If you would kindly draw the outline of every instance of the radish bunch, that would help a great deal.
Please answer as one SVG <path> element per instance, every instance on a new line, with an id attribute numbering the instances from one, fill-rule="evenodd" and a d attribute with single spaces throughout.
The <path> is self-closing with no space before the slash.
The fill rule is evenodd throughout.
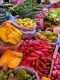
<path id="1" fill-rule="evenodd" d="M 60 80 L 60 53 L 58 53 L 55 63 L 53 69 L 52 73 L 51 80 Z"/>

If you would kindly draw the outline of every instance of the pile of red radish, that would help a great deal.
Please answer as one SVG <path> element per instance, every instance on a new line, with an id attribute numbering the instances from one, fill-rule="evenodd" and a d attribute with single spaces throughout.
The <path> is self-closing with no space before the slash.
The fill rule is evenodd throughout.
<path id="1" fill-rule="evenodd" d="M 49 74 L 51 62 L 52 61 L 52 57 L 54 49 L 54 47 L 49 44 L 48 43 L 41 40 L 27 40 L 23 41 L 23 42 L 20 47 L 20 52 L 23 52 L 24 53 L 24 57 L 21 65 L 26 66 L 28 66 L 34 68 L 36 70 L 40 77 L 45 76 L 47 76 Z"/>
<path id="2" fill-rule="evenodd" d="M 55 62 L 52 73 L 51 78 L 51 80 L 60 80 L 60 53 L 58 53 L 57 57 L 55 61 Z"/>

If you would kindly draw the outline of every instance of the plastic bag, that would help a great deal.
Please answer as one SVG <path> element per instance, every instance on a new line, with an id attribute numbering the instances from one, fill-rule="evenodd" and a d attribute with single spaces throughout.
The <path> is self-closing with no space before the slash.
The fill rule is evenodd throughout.
<path id="1" fill-rule="evenodd" d="M 11 22 L 12 25 L 21 30 L 27 31 L 31 31 L 36 29 L 36 24 L 33 29 L 25 28 L 22 26 L 18 26 L 20 25 L 13 23 L 15 22 Z"/>
<path id="2" fill-rule="evenodd" d="M 19 66 L 21 67 L 18 67 L 14 70 L 21 69 L 26 69 L 32 73 L 35 74 L 36 78 L 36 80 L 40 80 L 40 79 L 36 71 L 33 69 L 29 67 L 23 66 Z"/>
<path id="3" fill-rule="evenodd" d="M 23 37 L 23 39 L 26 38 L 30 38 L 35 37 L 36 31 L 37 30 L 32 30 L 34 31 L 22 31 L 23 35 L 22 39 Z"/>

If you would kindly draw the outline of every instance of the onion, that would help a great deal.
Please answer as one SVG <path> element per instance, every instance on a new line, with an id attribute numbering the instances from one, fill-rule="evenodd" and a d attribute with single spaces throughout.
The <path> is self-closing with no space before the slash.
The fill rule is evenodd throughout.
<path id="1" fill-rule="evenodd" d="M 56 66 L 54 66 L 54 70 L 56 70 Z"/>
<path id="2" fill-rule="evenodd" d="M 53 76 L 56 76 L 57 72 L 55 69 L 52 73 Z"/>
<path id="3" fill-rule="evenodd" d="M 55 64 L 53 68 L 51 79 L 53 80 L 60 80 L 60 54 L 58 54 L 56 59 Z M 54 79 L 54 78 L 55 78 L 56 79 Z"/>
<path id="4" fill-rule="evenodd" d="M 60 70 L 60 65 L 56 65 L 57 69 Z"/>
<path id="5" fill-rule="evenodd" d="M 58 60 L 56 60 L 55 63 L 55 65 L 58 65 Z"/>
<path id="6" fill-rule="evenodd" d="M 60 59 L 58 62 L 59 66 L 60 64 Z"/>
<path id="7" fill-rule="evenodd" d="M 58 80 L 60 80 L 60 76 L 59 75 Z"/>
<path id="8" fill-rule="evenodd" d="M 60 76 L 60 71 L 58 71 L 57 75 Z"/>

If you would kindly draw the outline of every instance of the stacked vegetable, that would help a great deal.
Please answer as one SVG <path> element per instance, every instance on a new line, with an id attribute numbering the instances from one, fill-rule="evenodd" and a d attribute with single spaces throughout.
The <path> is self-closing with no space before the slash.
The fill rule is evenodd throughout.
<path id="1" fill-rule="evenodd" d="M 56 42 L 58 38 L 58 34 L 56 32 L 48 31 L 46 30 L 44 33 L 40 32 L 37 33 L 37 37 L 40 39 L 46 40 L 46 41 L 50 43 L 55 42 Z"/>
<path id="2" fill-rule="evenodd" d="M 60 80 L 60 53 L 58 53 L 57 57 L 55 61 L 55 62 L 52 73 L 51 78 L 51 80 Z"/>
<path id="3" fill-rule="evenodd" d="M 12 44 L 16 44 L 20 42 L 18 41 L 20 41 L 22 36 L 22 32 L 13 26 L 12 26 L 10 22 L 5 22 L 1 25 L 0 32 L 0 38 L 3 42 Z"/>
<path id="4" fill-rule="evenodd" d="M 48 16 L 44 18 L 46 19 L 44 20 L 45 22 L 45 26 L 48 27 L 49 27 L 56 24 L 60 24 L 60 8 L 52 9 L 54 8 L 48 10 Z"/>
<path id="5" fill-rule="evenodd" d="M 23 68 L 17 68 L 19 69 L 12 70 L 10 69 L 5 71 L 7 72 L 5 72 L 2 70 L 0 70 L 0 80 L 37 80 L 36 77 L 36 75 L 32 73 L 32 72 L 27 69 Z"/>
<path id="6" fill-rule="evenodd" d="M 24 0 L 26 1 L 22 4 L 17 5 L 12 8 L 14 9 L 11 9 L 11 13 L 15 16 L 19 18 L 25 18 L 26 17 L 31 18 L 35 18 L 35 16 L 39 11 L 40 13 L 40 9 L 39 8 L 35 8 L 39 6 L 36 2 L 35 0 Z"/>
<path id="7" fill-rule="evenodd" d="M 27 28 L 33 29 L 34 28 L 36 24 L 35 23 L 32 19 L 28 18 L 23 18 L 25 19 L 19 19 L 14 21 L 15 24 L 17 24 L 22 27 Z"/>
<path id="8" fill-rule="evenodd" d="M 45 42 L 41 40 L 26 40 L 25 42 L 24 40 L 20 47 L 20 52 L 24 53 L 24 55 L 22 65 L 31 67 L 35 69 L 39 75 L 40 77 L 45 76 L 47 76 L 49 73 L 51 62 L 52 58 L 51 60 L 53 54 L 52 54 L 54 50 L 53 46 L 52 46 Z"/>

